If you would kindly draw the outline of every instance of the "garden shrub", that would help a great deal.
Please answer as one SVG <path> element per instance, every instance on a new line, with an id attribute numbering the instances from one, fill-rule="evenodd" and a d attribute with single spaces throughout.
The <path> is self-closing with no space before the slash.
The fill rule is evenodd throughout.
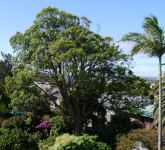
<path id="1" fill-rule="evenodd" d="M 4 103 L 0 102 L 0 116 L 4 116 L 6 114 L 7 110 L 6 105 Z M 1 98 L 1 97 L 0 96 L 0 98 Z"/>
<path id="2" fill-rule="evenodd" d="M 49 121 L 43 118 L 42 120 L 41 118 L 39 125 L 38 124 L 37 128 L 44 129 L 50 129 L 51 125 L 50 125 Z"/>
<path id="3" fill-rule="evenodd" d="M 36 127 L 36 128 L 40 133 L 41 136 L 40 139 L 44 139 L 48 138 L 51 126 L 49 122 L 46 118 L 42 118 L 39 123 Z"/>
<path id="4" fill-rule="evenodd" d="M 152 129 L 148 130 L 144 129 L 136 129 L 138 130 L 133 130 L 126 135 L 127 134 L 118 137 L 118 140 L 116 150 L 131 150 L 134 145 L 135 147 L 135 143 L 138 142 L 142 142 L 143 145 L 150 150 L 157 150 L 157 136 L 156 131 Z"/>
<path id="5" fill-rule="evenodd" d="M 25 116 L 16 116 L 12 117 L 4 121 L 2 125 L 3 128 L 24 128 L 25 126 Z"/>
<path id="6" fill-rule="evenodd" d="M 111 120 L 109 124 L 109 127 L 111 127 L 111 133 L 112 131 L 114 135 L 115 135 L 119 133 L 126 133 L 130 131 L 131 129 L 131 127 L 130 114 L 126 113 L 118 113 L 120 114 L 113 115 L 111 118 Z"/>
<path id="7" fill-rule="evenodd" d="M 45 137 L 46 137 L 48 138 L 43 138 L 43 132 L 42 134 L 42 138 L 41 139 L 43 140 L 40 140 L 39 145 L 40 150 L 45 150 L 49 148 L 47 147 L 53 146 L 55 142 L 55 138 L 62 133 L 64 133 L 66 131 L 65 128 L 64 120 L 63 120 L 62 116 L 56 115 L 58 116 L 52 117 L 50 118 L 49 116 L 45 116 L 41 119 L 40 124 L 36 127 L 40 129 L 40 131 L 45 131 L 45 130 L 49 132 L 50 129 L 50 132 L 49 137 L 47 133 L 47 136 L 44 136 Z"/>
<path id="8" fill-rule="evenodd" d="M 62 145 L 67 145 L 68 144 L 76 138 L 78 138 L 76 136 L 67 134 L 64 134 L 59 136 L 55 139 L 55 143 L 51 148 L 50 146 L 49 150 L 58 150 L 58 148 Z"/>
<path id="9" fill-rule="evenodd" d="M 38 142 L 39 148 L 41 150 L 48 150 L 48 148 L 54 145 L 55 141 L 55 137 L 51 136 L 50 136 L 46 139 L 42 140 Z"/>
<path id="10" fill-rule="evenodd" d="M 0 149 L 3 150 L 39 150 L 38 146 L 35 140 L 30 136 L 29 135 L 28 133 L 23 131 L 20 129 L 7 129 L 1 128 L 0 131 Z"/>
<path id="11" fill-rule="evenodd" d="M 65 124 L 62 116 L 56 116 L 51 118 L 50 119 L 51 129 L 50 133 L 52 136 L 57 135 L 58 135 L 65 132 L 66 130 Z"/>
<path id="12" fill-rule="evenodd" d="M 110 149 L 105 143 L 97 142 L 97 140 L 96 136 L 92 136 L 84 134 L 83 136 L 76 136 L 67 134 L 63 134 L 63 135 L 57 137 L 55 142 L 54 146 L 50 147 L 49 150 L 67 150 L 65 149 L 70 150 L 110 150 Z"/>
<path id="13" fill-rule="evenodd" d="M 34 132 L 30 132 L 26 131 L 30 134 L 31 137 L 37 141 L 40 141 L 42 138 L 42 133 L 39 131 Z"/>
<path id="14" fill-rule="evenodd" d="M 38 126 L 39 125 L 41 120 L 40 116 L 36 116 L 32 114 L 29 113 L 27 116 L 26 120 L 25 121 L 26 127 L 29 133 L 30 131 L 31 133 L 34 132 L 38 131 L 37 125 Z"/>
<path id="15" fill-rule="evenodd" d="M 111 121 L 106 123 L 104 127 L 97 129 L 98 130 L 94 133 L 97 135 L 98 135 L 99 139 L 104 142 L 110 144 L 112 148 L 114 148 L 116 141 L 116 136 L 119 134 L 127 134 L 131 129 L 131 127 L 130 114 L 126 113 L 116 113 L 116 114 L 111 116 Z"/>

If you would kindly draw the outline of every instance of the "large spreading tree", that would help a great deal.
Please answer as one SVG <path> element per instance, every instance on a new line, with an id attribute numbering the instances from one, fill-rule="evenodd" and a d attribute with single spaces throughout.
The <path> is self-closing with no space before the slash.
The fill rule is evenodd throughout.
<path id="1" fill-rule="evenodd" d="M 75 134 L 80 134 L 87 125 L 92 122 L 93 126 L 96 126 L 98 122 L 94 124 L 96 120 L 100 120 L 100 125 L 105 121 L 106 107 L 110 107 L 105 103 L 113 98 L 113 100 L 118 100 L 116 95 L 120 92 L 115 91 L 117 85 L 124 93 L 124 97 L 120 97 L 124 101 L 128 96 L 126 92 L 127 86 L 125 85 L 129 80 L 128 76 L 133 77 L 128 68 L 127 63 L 128 58 L 120 52 L 119 48 L 115 45 L 110 37 L 103 37 L 93 32 L 89 29 L 90 25 L 90 21 L 84 17 L 80 18 L 71 14 L 65 12 L 51 7 L 49 7 L 42 10 L 37 16 L 32 26 L 23 33 L 18 32 L 10 39 L 10 43 L 17 54 L 17 61 L 15 67 L 24 66 L 23 68 L 32 72 L 37 76 L 32 78 L 34 84 L 40 81 L 53 87 L 58 87 L 62 96 L 62 99 L 60 105 L 56 102 L 56 99 L 44 91 L 48 98 L 55 103 L 55 106 L 59 108 L 68 118 L 73 126 Z M 18 81 L 11 78 L 8 78 L 7 84 L 9 89 L 13 79 L 16 83 Z M 18 95 L 17 98 L 12 95 L 14 91 L 9 94 L 13 96 L 12 98 L 18 100 Z M 124 87 L 121 89 L 120 84 Z"/>

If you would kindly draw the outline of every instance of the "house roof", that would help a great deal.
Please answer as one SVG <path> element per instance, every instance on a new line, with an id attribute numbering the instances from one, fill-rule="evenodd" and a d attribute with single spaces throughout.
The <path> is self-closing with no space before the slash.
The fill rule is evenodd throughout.
<path id="1" fill-rule="evenodd" d="M 153 105 L 149 105 L 145 107 L 146 108 L 141 109 L 142 115 L 143 116 L 150 118 L 153 118 L 153 114 L 154 106 Z"/>

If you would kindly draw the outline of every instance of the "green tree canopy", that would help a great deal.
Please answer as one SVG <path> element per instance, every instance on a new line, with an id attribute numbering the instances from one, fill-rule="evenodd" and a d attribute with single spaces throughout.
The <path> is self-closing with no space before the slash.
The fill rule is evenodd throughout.
<path id="1" fill-rule="evenodd" d="M 38 88 L 37 87 L 34 81 L 34 77 L 35 77 L 34 73 L 31 71 L 26 70 L 23 68 L 14 68 L 12 72 L 13 76 L 11 77 L 6 77 L 5 82 L 5 86 L 6 92 L 10 98 L 11 99 L 11 103 L 10 104 L 12 108 L 13 112 L 21 111 L 24 112 L 31 112 L 35 114 L 36 115 L 42 115 L 48 113 L 50 110 L 50 104 L 48 100 L 42 95 L 40 89 Z"/>
<path id="2" fill-rule="evenodd" d="M 86 127 L 90 120 L 94 120 L 99 119 L 101 125 L 105 120 L 105 102 L 109 101 L 108 94 L 114 94 L 110 91 L 112 83 L 119 80 L 122 82 L 123 76 L 129 76 L 129 70 L 127 64 L 128 59 L 126 55 L 122 54 L 118 47 L 113 42 L 112 37 L 103 37 L 93 32 L 89 29 L 90 25 L 90 21 L 84 17 L 81 18 L 57 9 L 55 8 L 49 7 L 42 10 L 37 16 L 32 26 L 23 33 L 17 32 L 10 40 L 11 45 L 17 54 L 17 66 L 23 65 L 32 70 L 38 75 L 38 81 L 48 83 L 54 87 L 58 87 L 63 98 L 61 105 L 56 104 L 69 119 L 71 123 L 74 127 L 74 131 L 76 134 L 80 134 L 85 126 Z M 45 77 L 40 78 L 41 73 Z M 114 90 L 114 85 L 112 89 Z"/>
<path id="3" fill-rule="evenodd" d="M 12 60 L 12 56 L 10 54 L 6 54 L 1 52 L 2 59 L 0 61 L 0 116 L 3 115 L 4 115 L 9 111 L 9 107 L 10 99 L 5 92 L 4 87 L 4 82 L 6 77 L 11 76 L 12 76 L 12 67 L 13 65 Z"/>

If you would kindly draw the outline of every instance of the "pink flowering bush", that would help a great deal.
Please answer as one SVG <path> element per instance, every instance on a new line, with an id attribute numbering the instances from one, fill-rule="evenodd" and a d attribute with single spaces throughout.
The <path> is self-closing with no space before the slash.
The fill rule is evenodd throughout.
<path id="1" fill-rule="evenodd" d="M 51 127 L 50 123 L 45 119 L 43 119 L 45 118 L 41 119 L 40 123 L 37 127 L 37 128 L 44 129 L 50 129 Z"/>

